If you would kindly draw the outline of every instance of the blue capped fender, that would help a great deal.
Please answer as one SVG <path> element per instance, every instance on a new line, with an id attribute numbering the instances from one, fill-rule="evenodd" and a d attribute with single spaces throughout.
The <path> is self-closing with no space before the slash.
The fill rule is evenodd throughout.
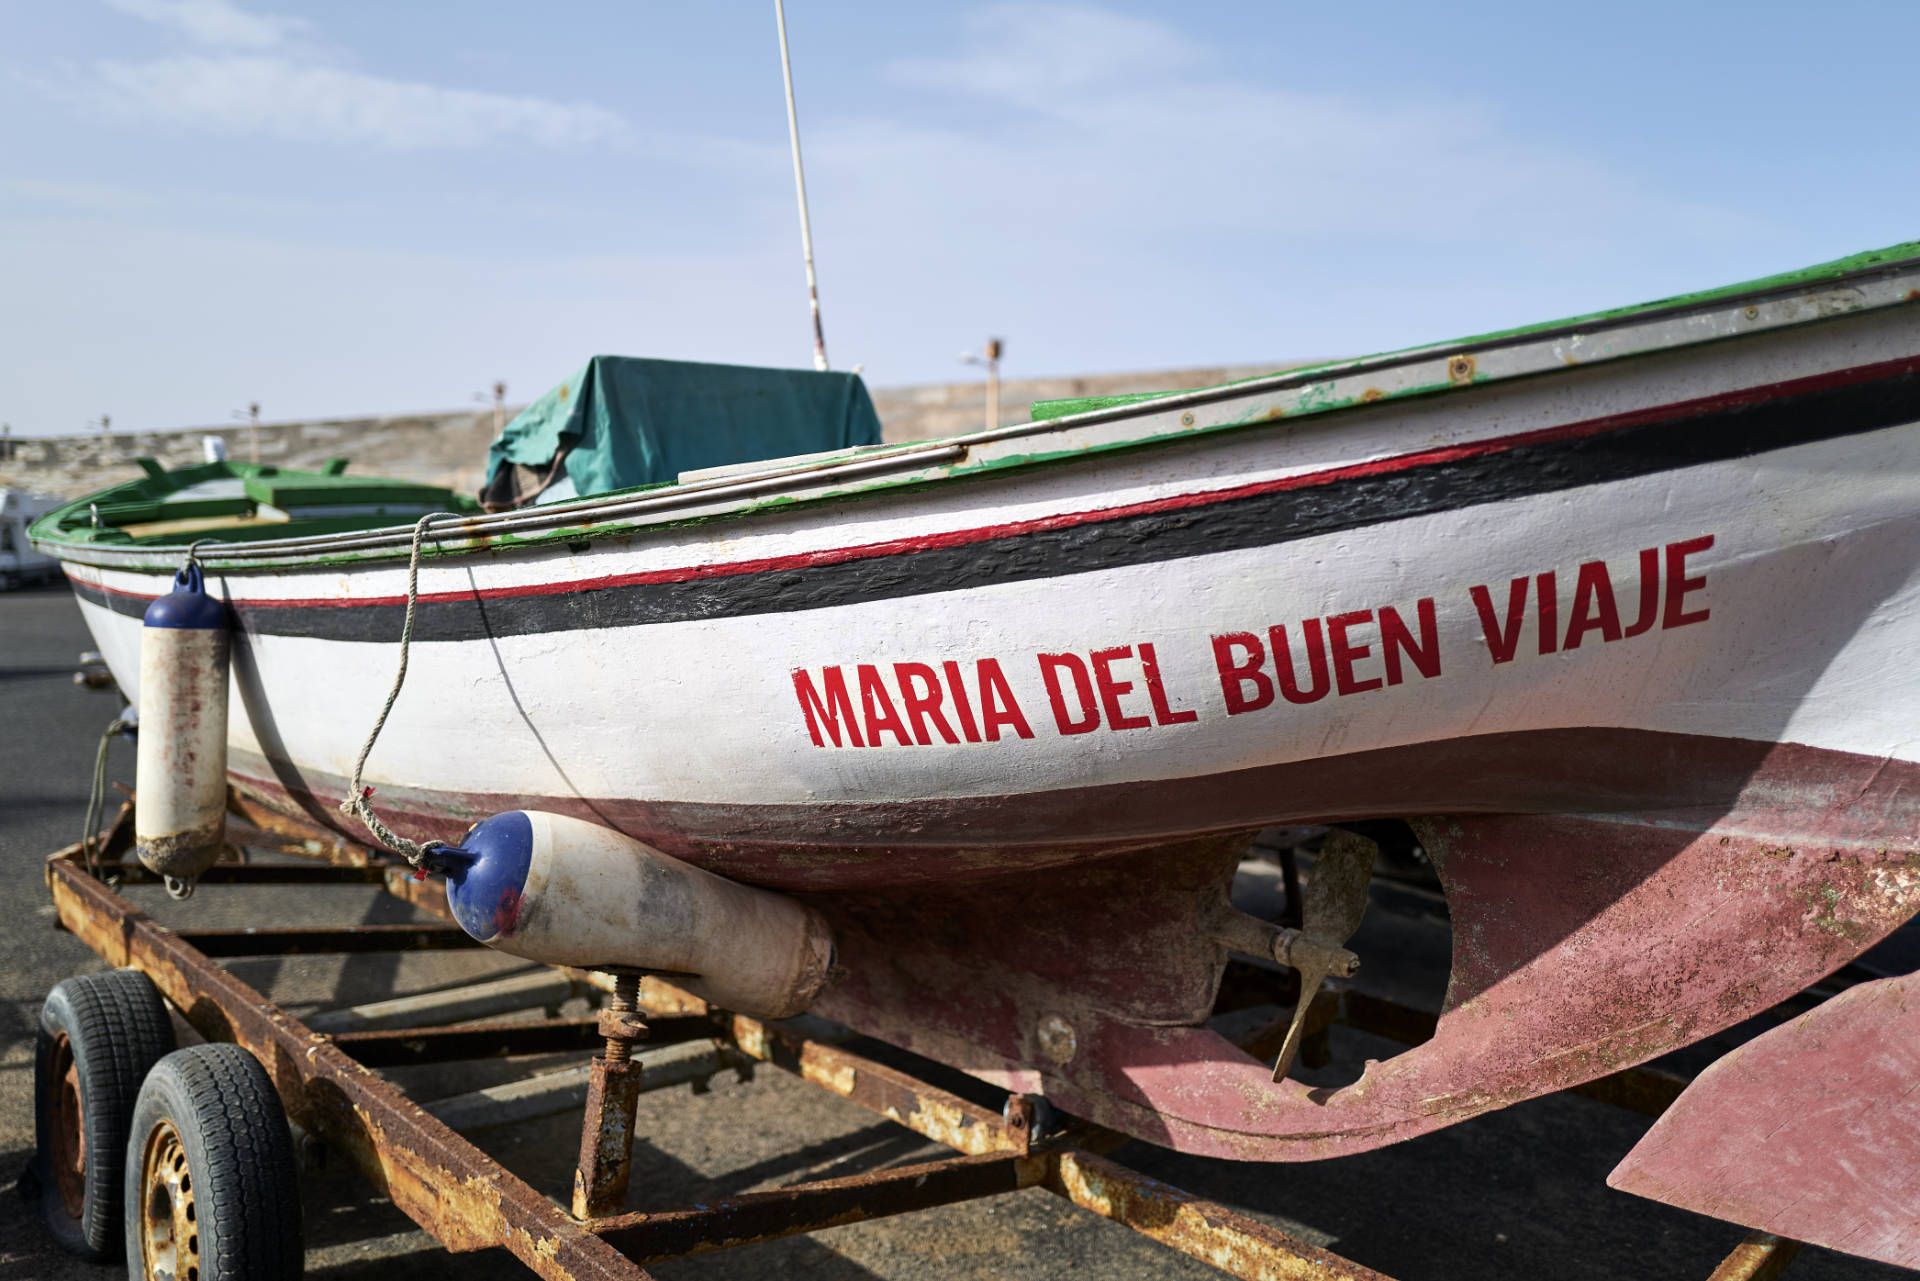
<path id="1" fill-rule="evenodd" d="M 207 593 L 201 567 L 190 559 L 174 578 L 172 590 L 152 602 L 144 612 L 140 643 L 135 818 L 135 850 L 143 866 L 165 878 L 169 893 L 181 898 L 191 893 L 195 880 L 218 860 L 225 834 L 230 643 L 227 605 Z"/>
<path id="2" fill-rule="evenodd" d="M 422 850 L 422 865 L 445 873 L 451 914 L 466 932 L 496 950 L 545 963 L 596 969 L 624 968 L 673 975 L 675 983 L 716 1005 L 755 1017 L 784 1018 L 805 1010 L 834 972 L 832 931 L 818 912 L 785 895 L 727 880 L 612 829 L 563 814 L 524 810 L 504 812 L 475 825 L 457 847 L 431 845 Z"/>
<path id="3" fill-rule="evenodd" d="M 534 835 L 530 818 L 525 811 L 507 811 L 489 818 L 472 827 L 454 852 L 460 857 L 446 859 L 443 865 L 449 906 L 458 924 L 475 939 L 484 943 L 511 936 L 518 922 L 533 858 Z"/>
<path id="4" fill-rule="evenodd" d="M 145 627 L 187 630 L 221 630 L 227 627 L 227 605 L 206 592 L 202 570 L 197 562 L 190 562 L 176 573 L 172 591 L 155 599 L 144 612 L 143 623 Z"/>

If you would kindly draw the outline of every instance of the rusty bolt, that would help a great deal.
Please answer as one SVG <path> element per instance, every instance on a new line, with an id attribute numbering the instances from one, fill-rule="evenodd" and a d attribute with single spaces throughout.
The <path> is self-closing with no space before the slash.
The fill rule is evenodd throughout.
<path id="1" fill-rule="evenodd" d="M 1015 1150 L 1024 1154 L 1031 1150 L 1034 1134 L 1035 1111 L 1032 1100 L 1023 1095 L 1016 1094 L 1008 1096 L 1003 1111 L 1007 1137 Z"/>
<path id="2" fill-rule="evenodd" d="M 604 1059 L 611 1063 L 624 1063 L 629 1060 L 633 1044 L 646 1036 L 646 1026 L 637 1012 L 639 979 L 636 973 L 621 973 L 616 975 L 615 989 L 607 1005 L 598 1014 L 598 1030 L 605 1039 Z"/>
<path id="3" fill-rule="evenodd" d="M 611 1040 L 616 1039 L 631 1041 L 645 1039 L 648 1029 L 641 1016 L 636 1011 L 616 1009 L 609 1007 L 598 1011 L 598 1030 L 600 1035 Z"/>
<path id="4" fill-rule="evenodd" d="M 1462 354 L 1450 358 L 1448 365 L 1448 374 L 1450 382 L 1457 384 L 1470 383 L 1475 374 L 1476 364 L 1474 356 Z"/>
<path id="5" fill-rule="evenodd" d="M 1188 412 L 1182 414 L 1180 422 L 1184 426 L 1192 426 L 1195 422 L 1195 417 L 1193 413 Z"/>

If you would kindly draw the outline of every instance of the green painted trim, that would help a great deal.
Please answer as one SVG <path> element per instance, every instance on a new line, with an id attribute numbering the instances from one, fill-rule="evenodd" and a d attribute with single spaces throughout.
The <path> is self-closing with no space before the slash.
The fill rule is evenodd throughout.
<path id="1" fill-rule="evenodd" d="M 1720 301 L 1750 293 L 1815 284 L 1882 265 L 1920 257 L 1920 241 L 1910 241 L 1880 249 L 1858 253 L 1813 266 L 1738 283 L 1561 319 L 1474 335 L 1442 343 L 1428 343 L 1378 354 L 1377 359 L 1439 347 L 1470 348 L 1598 322 L 1607 322 Z M 1035 401 L 1029 415 L 1036 422 L 1131 405 L 1211 387 Z M 1342 360 L 1289 367 L 1216 386 L 1229 387 L 1279 374 L 1307 373 L 1349 362 Z"/>
<path id="2" fill-rule="evenodd" d="M 1039 422 L 1089 412 L 1130 405 L 1180 393 L 1178 390 L 1161 392 L 1121 393 L 1098 396 L 1053 399 L 1032 402 L 1029 420 Z"/>

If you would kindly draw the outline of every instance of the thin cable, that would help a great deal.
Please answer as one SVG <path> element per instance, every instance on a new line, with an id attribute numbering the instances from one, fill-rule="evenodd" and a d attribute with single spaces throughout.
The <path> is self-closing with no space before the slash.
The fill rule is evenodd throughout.
<path id="1" fill-rule="evenodd" d="M 104 817 L 107 763 L 110 743 L 114 736 L 128 732 L 128 723 L 117 716 L 106 728 L 99 740 L 81 841 L 83 856 L 89 874 L 99 879 L 104 852 L 97 839 L 97 827 Z"/>
<path id="2" fill-rule="evenodd" d="M 782 0 L 775 0 L 775 5 L 797 193 L 814 343 L 814 363 L 816 370 L 825 371 L 829 368 L 824 341 L 816 278 L 793 87 Z"/>

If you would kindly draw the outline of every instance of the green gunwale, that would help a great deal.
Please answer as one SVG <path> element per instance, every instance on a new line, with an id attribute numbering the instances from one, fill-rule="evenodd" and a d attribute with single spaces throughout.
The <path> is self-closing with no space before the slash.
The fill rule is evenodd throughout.
<path id="1" fill-rule="evenodd" d="M 931 441 L 869 446 L 846 451 L 845 460 L 855 462 L 895 453 L 905 456 L 946 443 L 971 448 L 951 462 L 867 478 L 805 494 L 782 493 L 738 498 L 725 511 L 596 520 L 593 506 L 682 489 L 676 481 L 600 494 L 580 513 L 582 522 L 527 532 L 455 532 L 424 545 L 423 555 L 439 557 L 521 549 L 726 521 L 805 503 L 835 502 L 938 482 L 1087 457 L 1090 453 L 1137 449 L 1265 423 L 1262 417 L 1154 429 L 1093 444 L 1047 440 L 1073 429 L 1160 413 L 1170 401 L 1200 404 L 1231 398 L 1253 385 L 1297 390 L 1298 402 L 1287 418 L 1333 413 L 1368 403 L 1444 394 L 1461 386 L 1446 375 L 1412 379 L 1365 397 L 1340 395 L 1333 383 L 1356 374 L 1561 335 L 1576 335 L 1725 304 L 1797 293 L 1825 284 L 1920 266 L 1920 241 L 1912 241 L 1754 280 L 1638 304 L 1354 359 L 1326 361 L 1202 389 L 1035 402 L 1031 424 Z M 89 547 L 112 548 L 115 568 L 171 571 L 193 541 L 254 542 L 332 534 L 367 534 L 395 529 L 398 516 L 309 516 L 298 521 L 135 539 L 105 520 L 96 525 L 92 510 L 153 503 L 205 479 L 234 478 L 246 482 L 248 495 L 264 501 L 258 486 L 270 479 L 310 504 L 405 506 L 413 516 L 432 509 L 471 516 L 478 506 L 471 497 L 409 482 L 342 476 L 337 464 L 317 474 L 236 462 L 204 464 L 165 472 L 143 460 L 149 475 L 62 506 L 33 523 L 28 534 L 47 553 L 80 561 L 107 563 L 85 554 Z M 220 573 L 267 573 L 402 558 L 405 546 L 333 550 L 318 548 L 274 560 L 232 563 Z M 1031 446 L 980 458 L 976 447 L 1031 435 Z M 1670 347 L 1718 340 L 1711 336 L 1674 341 Z M 808 485 L 809 473 L 797 473 L 792 487 Z M 125 552 L 150 550 L 153 557 L 125 557 Z M 1920 302 L 1920 288 L 1900 300 Z M 1811 323 L 1821 317 L 1809 315 L 1792 323 Z M 1488 380 L 1477 373 L 1467 386 Z"/>
<path id="2" fill-rule="evenodd" d="M 1757 292 L 1769 292 L 1815 284 L 1920 256 L 1920 241 L 1910 241 L 1881 249 L 1862 252 L 1809 267 L 1748 281 L 1556 320 L 1479 334 L 1440 344 L 1448 348 L 1467 349 L 1544 334 L 1567 328 L 1588 326 L 1719 302 Z M 1034 421 L 1050 420 L 1084 413 L 1134 405 L 1183 394 L 1181 390 L 1056 399 L 1034 402 L 1031 411 Z M 1287 374 L 1309 374 L 1347 361 L 1324 361 L 1286 368 Z M 1374 359 L 1386 359 L 1432 348 L 1432 343 L 1381 353 Z M 1218 386 L 1229 387 L 1267 377 L 1258 375 Z"/>

